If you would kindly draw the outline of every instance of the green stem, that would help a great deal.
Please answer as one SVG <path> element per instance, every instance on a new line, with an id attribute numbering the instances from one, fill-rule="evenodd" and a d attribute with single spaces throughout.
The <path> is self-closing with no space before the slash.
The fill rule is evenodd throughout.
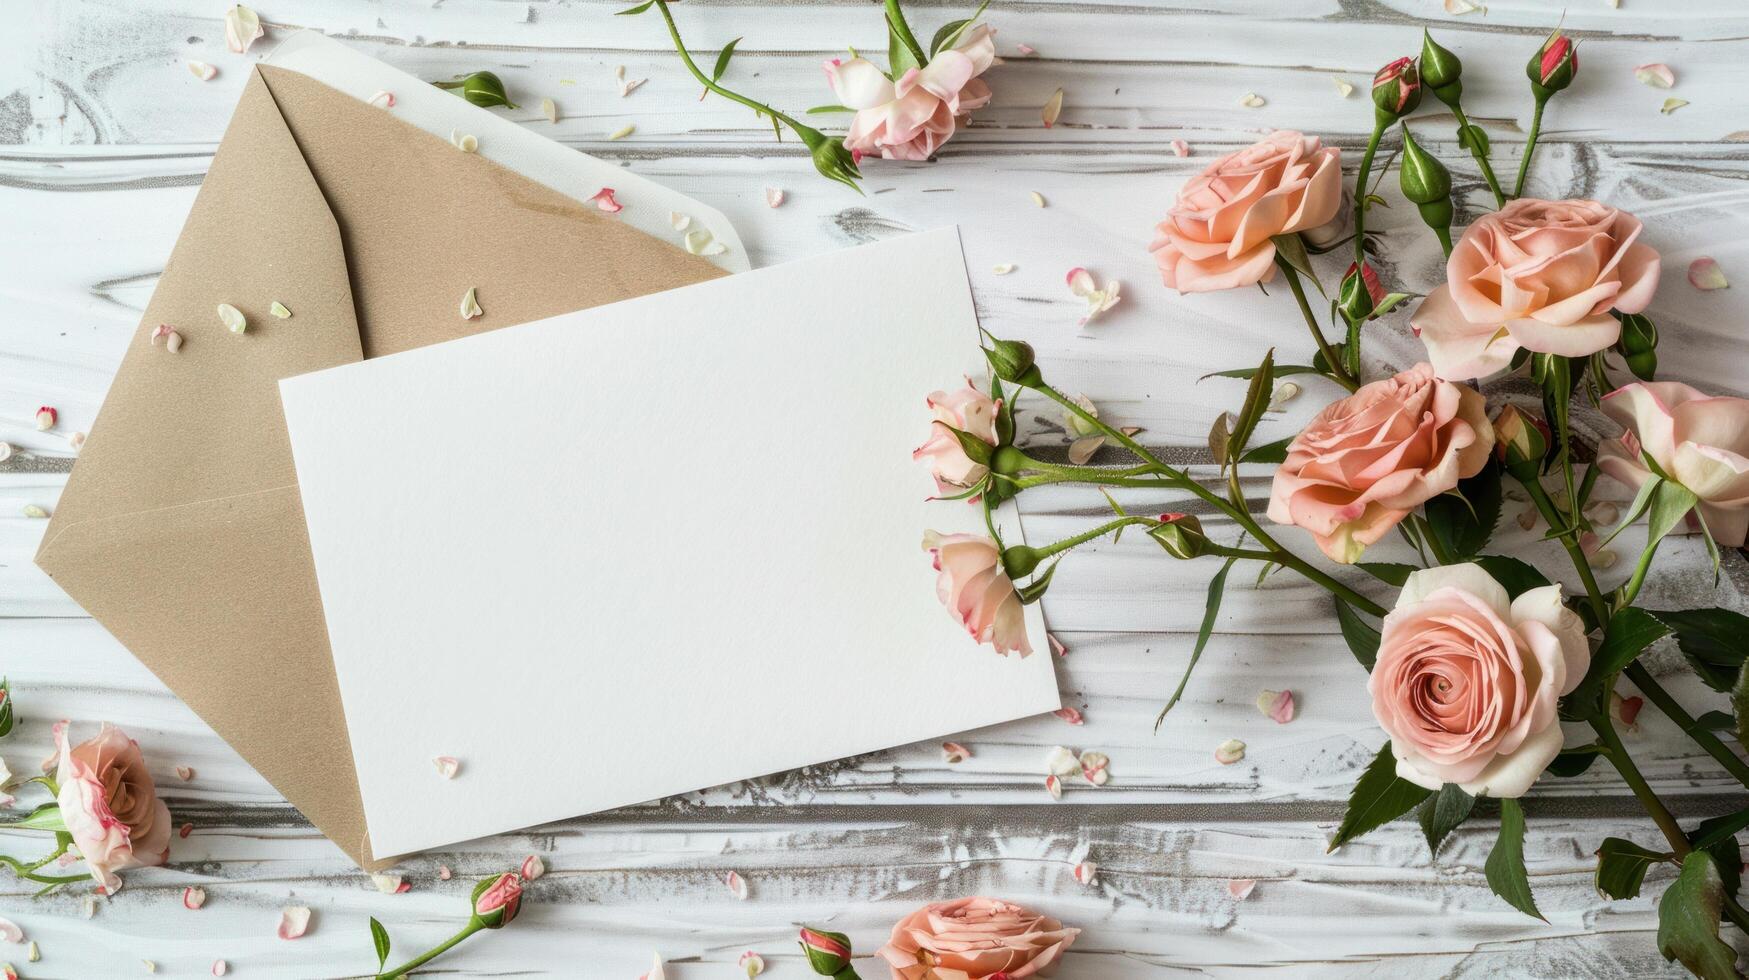
<path id="1" fill-rule="evenodd" d="M 1412 520 L 1420 532 L 1422 538 L 1433 553 L 1435 561 L 1441 565 L 1449 565 L 1454 563 L 1454 558 L 1446 551 L 1437 535 L 1433 533 L 1431 525 L 1424 515 L 1414 514 Z"/>
<path id="2" fill-rule="evenodd" d="M 1162 461 L 1132 438 L 1099 419 L 1047 384 L 1039 383 L 1036 390 L 1116 441 L 1159 472 L 1172 478 L 1169 485 L 1188 491 L 1226 514 L 1275 555 L 1275 561 L 1343 598 L 1358 609 L 1380 618 L 1387 613 L 1384 608 L 1286 550 L 1263 530 L 1247 509 L 1235 506 L 1177 469 Z"/>
<path id="3" fill-rule="evenodd" d="M 1127 516 L 1113 520 L 1081 534 L 1060 540 L 1044 547 L 1033 549 L 1038 559 L 1046 558 L 1088 542 L 1123 527 L 1139 524 L 1158 524 L 1155 519 L 1137 516 Z"/>
<path id="4" fill-rule="evenodd" d="M 1609 622 L 1609 608 L 1602 595 L 1589 564 L 1574 536 L 1569 533 L 1561 533 L 1558 538 L 1569 556 L 1584 586 L 1592 609 L 1600 625 Z M 1545 521 L 1549 523 L 1551 531 L 1571 529 L 1537 479 L 1519 479 Z"/>
<path id="5" fill-rule="evenodd" d="M 791 117 L 770 107 L 722 87 L 702 72 L 692 59 L 680 36 L 667 4 L 667 0 L 656 0 L 656 6 L 665 22 L 678 54 L 689 71 L 707 89 L 731 100 L 782 121 L 799 134 L 804 127 Z"/>
<path id="6" fill-rule="evenodd" d="M 1356 265 L 1365 264 L 1364 243 L 1365 214 L 1368 208 L 1368 191 L 1366 185 L 1382 135 L 1390 121 L 1375 112 L 1375 126 L 1361 160 L 1356 182 L 1354 209 L 1354 248 Z"/>
<path id="7" fill-rule="evenodd" d="M 1530 163 L 1539 138 L 1542 119 L 1549 95 L 1542 95 L 1536 99 L 1533 117 L 1517 176 L 1513 194 L 1514 198 L 1522 197 Z"/>
<path id="8" fill-rule="evenodd" d="M 1697 726 L 1695 719 L 1665 690 L 1639 662 L 1635 660 L 1622 671 L 1661 711 L 1681 728 L 1738 781 L 1749 787 L 1749 766 L 1710 731 Z"/>
<path id="9" fill-rule="evenodd" d="M 1442 247 L 1444 256 L 1449 259 L 1453 250 L 1453 243 L 1449 226 L 1435 226 L 1433 230 Z"/>
<path id="10" fill-rule="evenodd" d="M 1476 160 L 1485 180 L 1496 199 L 1497 207 L 1504 207 L 1507 199 L 1497 179 L 1486 151 L 1472 139 L 1469 147 L 1472 155 Z M 1452 105 L 1454 115 L 1460 126 L 1460 131 L 1471 128 L 1466 115 L 1459 105 Z"/>
<path id="11" fill-rule="evenodd" d="M 1641 589 L 1661 540 L 1652 540 L 1643 550 L 1632 576 L 1623 588 L 1620 598 L 1616 604 L 1617 610 L 1631 605 Z"/>
<path id="12" fill-rule="evenodd" d="M 452 937 L 413 959 L 390 971 L 379 974 L 377 980 L 391 980 L 404 976 L 455 946 L 485 926 L 477 920 L 471 920 L 464 928 Z"/>
<path id="13" fill-rule="evenodd" d="M 895 35 L 911 52 L 919 66 L 927 64 L 928 58 L 906 22 L 898 0 L 885 0 L 886 14 L 889 23 Z"/>
<path id="14" fill-rule="evenodd" d="M 1605 757 L 1609 759 L 1650 816 L 1664 834 L 1669 844 L 1679 859 L 1691 851 L 1688 840 L 1675 818 L 1651 789 L 1635 765 L 1607 716 L 1592 717 L 1589 722 L 1606 748 Z"/>
<path id="15" fill-rule="evenodd" d="M 1249 560 L 1255 560 L 1267 562 L 1277 562 L 1279 553 L 1275 552 L 1252 549 L 1246 549 L 1223 546 L 1210 543 L 1206 548 L 1205 554 Z"/>
<path id="16" fill-rule="evenodd" d="M 0 855 L 0 863 L 8 867 L 21 879 L 43 884 L 56 885 L 72 884 L 92 879 L 89 875 L 56 876 L 36 874 L 37 869 L 60 855 L 65 849 L 44 860 L 30 865 L 6 855 Z"/>
<path id="17" fill-rule="evenodd" d="M 1723 896 L 1725 913 L 1740 930 L 1749 933 L 1749 911 L 1745 911 L 1742 905 L 1732 896 L 1728 894 Z"/>
<path id="18" fill-rule="evenodd" d="M 1296 270 L 1281 255 L 1278 250 L 1275 262 L 1282 271 L 1320 353 L 1329 369 L 1331 378 L 1350 392 L 1356 391 L 1358 385 L 1345 371 L 1341 361 L 1323 334 Z"/>

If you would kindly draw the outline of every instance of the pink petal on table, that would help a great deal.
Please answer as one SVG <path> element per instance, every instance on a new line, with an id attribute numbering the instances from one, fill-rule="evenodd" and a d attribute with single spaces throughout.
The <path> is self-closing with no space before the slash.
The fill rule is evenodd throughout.
<path id="1" fill-rule="evenodd" d="M 1295 714 L 1295 702 L 1291 691 L 1279 691 L 1263 690 L 1255 703 L 1260 712 L 1271 718 L 1279 724 L 1285 724 L 1292 720 Z"/>
<path id="2" fill-rule="evenodd" d="M 1071 707 L 1063 707 L 1052 713 L 1057 717 L 1066 722 L 1072 725 L 1079 726 L 1084 724 L 1084 718 L 1082 712 L 1075 708 Z"/>
<path id="3" fill-rule="evenodd" d="M 738 965 L 745 971 L 748 978 L 756 977 L 765 971 L 765 962 L 760 955 L 752 951 L 746 951 L 738 958 Z"/>
<path id="4" fill-rule="evenodd" d="M 1245 755 L 1245 743 L 1236 739 L 1230 739 L 1220 744 L 1215 750 L 1214 755 L 1217 762 L 1222 765 L 1232 765 L 1242 760 Z"/>
<path id="5" fill-rule="evenodd" d="M 1061 776 L 1071 775 L 1080 771 L 1081 765 L 1077 755 L 1071 750 L 1062 746 L 1054 746 L 1048 751 L 1044 762 L 1047 774 Z"/>
<path id="6" fill-rule="evenodd" d="M 47 431 L 53 428 L 58 422 L 58 412 L 53 406 L 41 406 L 37 411 L 35 417 L 37 431 Z"/>
<path id="7" fill-rule="evenodd" d="M 769 208 L 776 208 L 782 205 L 785 201 L 786 195 L 785 191 L 779 188 L 768 187 L 764 189 L 766 202 Z"/>
<path id="8" fill-rule="evenodd" d="M 745 879 L 735 871 L 731 870 L 724 875 L 724 882 L 733 896 L 738 900 L 745 901 L 749 895 L 749 886 Z"/>
<path id="9" fill-rule="evenodd" d="M 1016 48 L 1017 52 L 1023 56 L 1031 56 L 1036 54 L 1036 49 L 1029 44 L 1019 43 Z"/>
<path id="10" fill-rule="evenodd" d="M 385 108 L 393 108 L 396 104 L 396 98 L 393 92 L 385 90 L 379 90 L 372 95 L 367 101 L 368 104 L 375 105 L 380 105 Z"/>
<path id="11" fill-rule="evenodd" d="M 192 823 L 185 823 L 178 829 L 179 837 L 185 839 L 190 835 L 193 829 Z"/>
<path id="12" fill-rule="evenodd" d="M 179 779 L 186 782 L 192 780 L 195 775 L 195 771 L 192 767 L 184 766 L 176 766 L 173 770 Z"/>
<path id="13" fill-rule="evenodd" d="M 291 906 L 282 908 L 280 921 L 277 932 L 278 937 L 283 940 L 295 940 L 305 935 L 311 920 L 311 908 L 303 906 Z"/>
<path id="14" fill-rule="evenodd" d="M 218 71 L 216 67 L 208 63 L 192 60 L 187 62 L 187 66 L 192 75 L 203 81 L 209 81 L 215 77 Z"/>
<path id="15" fill-rule="evenodd" d="M 535 880 L 543 876 L 547 870 L 542 858 L 537 855 L 531 854 L 525 858 L 520 867 L 519 872 L 525 882 Z"/>
<path id="16" fill-rule="evenodd" d="M 258 15 L 248 7 L 239 4 L 230 8 L 224 17 L 227 45 L 233 53 L 245 53 L 254 41 L 264 36 L 265 32 Z"/>
<path id="17" fill-rule="evenodd" d="M 617 213 L 623 209 L 623 205 L 616 201 L 614 195 L 614 189 L 610 187 L 604 187 L 587 200 L 596 205 L 600 210 L 610 213 Z"/>
<path id="18" fill-rule="evenodd" d="M 666 980 L 666 976 L 663 962 L 659 954 L 653 954 L 653 964 L 651 970 L 640 976 L 639 980 Z"/>
<path id="19" fill-rule="evenodd" d="M 949 764 L 957 764 L 972 756 L 972 752 L 960 743 L 954 742 L 943 742 L 942 747 L 944 761 Z"/>
<path id="20" fill-rule="evenodd" d="M 224 977 L 228 972 L 228 965 L 226 961 L 222 959 L 218 959 L 213 962 L 211 972 L 214 977 Z"/>
<path id="21" fill-rule="evenodd" d="M 1191 152 L 1190 148 L 1187 142 L 1182 139 L 1175 139 L 1170 143 L 1176 157 L 1183 158 L 1188 157 Z"/>
<path id="22" fill-rule="evenodd" d="M 1227 888 L 1230 896 L 1237 900 L 1243 900 L 1251 894 L 1257 883 L 1255 879 L 1233 879 L 1228 882 Z"/>
<path id="23" fill-rule="evenodd" d="M 446 865 L 440 865 L 438 869 L 438 875 L 440 879 L 446 881 L 451 879 L 453 874 L 450 868 Z"/>
<path id="24" fill-rule="evenodd" d="M 1054 635 L 1047 633 L 1046 637 L 1048 645 L 1055 654 L 1060 657 L 1066 657 L 1068 650 Z"/>
<path id="25" fill-rule="evenodd" d="M 1103 786 L 1109 781 L 1109 757 L 1102 753 L 1093 751 L 1083 752 L 1079 759 L 1083 778 L 1092 785 Z"/>
<path id="26" fill-rule="evenodd" d="M 376 889 L 383 894 L 397 894 L 407 890 L 402 886 L 407 885 L 402 875 L 397 873 L 372 873 L 371 878 Z"/>
<path id="27" fill-rule="evenodd" d="M 1651 63 L 1638 66 L 1634 69 L 1635 78 L 1642 83 L 1655 88 L 1668 89 L 1673 87 L 1676 80 L 1673 72 L 1668 65 L 1661 63 Z"/>
<path id="28" fill-rule="evenodd" d="M 433 759 L 434 768 L 443 779 L 454 779 L 459 770 L 459 761 L 456 757 L 446 756 L 438 756 Z"/>
<path id="29" fill-rule="evenodd" d="M 185 908 L 191 910 L 199 910 L 205 903 L 207 895 L 203 888 L 189 886 L 184 889 L 182 901 Z"/>
<path id="30" fill-rule="evenodd" d="M 1082 861 L 1073 867 L 1073 876 L 1076 882 L 1084 886 L 1094 886 L 1097 882 L 1097 864 L 1091 861 Z"/>
<path id="31" fill-rule="evenodd" d="M 1055 775 L 1050 775 L 1045 778 L 1044 785 L 1047 792 L 1054 800 L 1060 800 L 1062 797 L 1061 779 Z"/>
<path id="32" fill-rule="evenodd" d="M 0 918 L 0 941 L 15 944 L 21 944 L 24 940 L 24 935 L 21 928 L 15 923 L 5 918 Z"/>
<path id="33" fill-rule="evenodd" d="M 1688 272 L 1688 279 L 1695 288 L 1706 291 L 1728 288 L 1729 283 L 1717 262 L 1712 257 L 1702 257 L 1691 263 Z"/>

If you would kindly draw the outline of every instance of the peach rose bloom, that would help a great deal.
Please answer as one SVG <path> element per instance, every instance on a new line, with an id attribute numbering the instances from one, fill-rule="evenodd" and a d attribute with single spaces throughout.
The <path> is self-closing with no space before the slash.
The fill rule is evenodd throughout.
<path id="1" fill-rule="evenodd" d="M 1379 652 L 1368 683 L 1374 715 L 1390 738 L 1398 776 L 1430 790 L 1451 782 L 1470 795 L 1512 799 L 1524 795 L 1564 745 L 1557 714 L 1557 699 L 1575 688 L 1588 670 L 1590 652 L 1581 620 L 1562 603 L 1560 585 L 1531 589 L 1512 601 L 1503 587 L 1478 565 L 1471 563 L 1431 568 L 1412 573 L 1382 625 Z"/>
<path id="2" fill-rule="evenodd" d="M 1223 290 L 1272 280 L 1275 272 L 1273 236 L 1317 229 L 1337 218 L 1343 195 L 1340 149 L 1322 147 L 1319 139 L 1291 131 L 1277 131 L 1257 144 L 1215 160 L 1180 190 L 1176 204 L 1157 228 L 1158 236 L 1151 246 L 1165 285 L 1184 293 Z"/>
<path id="3" fill-rule="evenodd" d="M 1064 926 L 1057 920 L 996 899 L 973 897 L 929 905 L 908 915 L 894 927 L 890 939 L 875 955 L 890 964 L 892 980 L 1021 980 L 1052 975 L 1063 954 L 1081 932 Z"/>
<path id="4" fill-rule="evenodd" d="M 951 392 L 937 391 L 928 395 L 927 404 L 934 414 L 930 439 L 913 452 L 913 460 L 928 459 L 939 490 L 946 497 L 980 483 L 989 471 L 987 467 L 971 459 L 950 427 L 967 433 L 994 446 L 997 442 L 996 425 L 999 403 L 977 389 L 968 378 L 965 388 Z"/>
<path id="5" fill-rule="evenodd" d="M 1004 570 L 996 542 L 991 538 L 974 534 L 942 534 L 932 530 L 925 533 L 922 547 L 931 553 L 938 574 L 937 587 L 938 598 L 978 643 L 988 642 L 1002 655 L 1018 651 L 1023 658 L 1032 652 L 1026 633 L 1024 609 L 1013 583 Z"/>
<path id="6" fill-rule="evenodd" d="M 1312 533 L 1320 549 L 1335 562 L 1351 563 L 1419 505 L 1481 471 L 1494 444 L 1493 429 L 1486 417 L 1484 397 L 1469 387 L 1437 379 L 1429 365 L 1423 363 L 1390 378 L 1371 383 L 1322 410 L 1290 444 L 1274 478 L 1267 516 L 1276 523 L 1297 525 Z"/>
<path id="7" fill-rule="evenodd" d="M 968 30 L 952 48 L 936 53 L 923 68 L 910 68 L 894 82 L 870 61 L 859 57 L 847 61 L 827 60 L 823 67 L 840 104 L 855 111 L 843 144 L 856 155 L 875 154 L 887 159 L 927 160 L 955 133 L 958 118 L 988 103 L 993 93 L 978 77 L 995 62 L 994 30 L 983 24 Z"/>
<path id="8" fill-rule="evenodd" d="M 66 721 L 60 721 L 53 729 L 60 757 L 55 776 L 58 787 L 57 801 L 62 819 L 94 878 L 110 893 L 120 886 L 116 871 L 134 867 L 163 865 L 167 859 L 172 826 L 167 806 L 160 800 L 136 742 L 106 722 L 95 737 L 77 746 L 69 745 Z"/>
<path id="9" fill-rule="evenodd" d="M 1647 308 L 1655 293 L 1661 265 L 1659 253 L 1639 241 L 1641 221 L 1612 207 L 1588 200 L 1548 201 L 1518 199 L 1469 225 L 1447 262 L 1447 283 L 1428 295 L 1412 318 L 1411 325 L 1426 347 L 1438 376 L 1454 381 L 1482 377 L 1505 368 L 1520 349 L 1575 357 L 1588 355 L 1616 343 L 1621 328 L 1610 312 L 1639 313 Z"/>
<path id="10" fill-rule="evenodd" d="M 1708 396 L 1688 385 L 1674 382 L 1649 382 L 1626 385 L 1603 398 L 1603 411 L 1627 429 L 1620 438 L 1599 445 L 1598 463 L 1606 474 L 1636 490 L 1652 475 L 1641 454 L 1649 455 L 1662 471 L 1700 498 L 1697 507 L 1715 541 L 1722 546 L 1743 547 L 1749 537 L 1749 399 Z"/>

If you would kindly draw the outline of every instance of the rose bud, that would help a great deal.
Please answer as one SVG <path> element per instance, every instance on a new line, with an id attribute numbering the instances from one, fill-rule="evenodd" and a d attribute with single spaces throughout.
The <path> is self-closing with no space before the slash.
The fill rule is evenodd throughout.
<path id="1" fill-rule="evenodd" d="M 830 977 L 857 977 L 850 965 L 852 956 L 850 940 L 845 934 L 815 930 L 804 926 L 800 931 L 800 944 L 812 968 L 817 974 Z"/>
<path id="2" fill-rule="evenodd" d="M 1172 513 L 1161 515 L 1161 523 L 1148 531 L 1149 536 L 1156 540 L 1170 556 L 1180 559 L 1192 559 L 1204 554 L 1209 543 L 1198 518 L 1193 515 Z"/>
<path id="3" fill-rule="evenodd" d="M 523 891 L 523 881 L 517 872 L 505 872 L 494 878 L 482 880 L 472 891 L 472 916 L 483 928 L 496 929 L 508 924 L 518 914 Z"/>
<path id="4" fill-rule="evenodd" d="M 1350 322 L 1361 322 L 1368 318 L 1385 296 L 1382 284 L 1369 264 L 1362 266 L 1352 263 L 1341 284 L 1338 302 L 1339 309 Z"/>
<path id="5" fill-rule="evenodd" d="M 1564 89 L 1572 83 L 1579 65 L 1576 45 L 1557 29 L 1547 39 L 1527 64 L 1527 75 L 1532 83 L 1534 92 L 1541 98 Z"/>
<path id="6" fill-rule="evenodd" d="M 14 725 L 14 710 L 8 681 L 0 678 L 0 738 L 10 734 Z M 0 791 L 0 799 L 9 799 L 4 793 Z M 3 762 L 0 762 L 0 768 L 3 768 Z"/>
<path id="7" fill-rule="evenodd" d="M 1421 98 L 1421 80 L 1413 58 L 1405 57 L 1391 62 L 1379 70 L 1373 81 L 1372 96 L 1378 114 L 1384 121 L 1391 121 L 1414 112 L 1419 105 Z"/>
<path id="8" fill-rule="evenodd" d="M 1657 366 L 1656 350 L 1658 338 L 1655 323 L 1642 314 L 1625 314 L 1620 317 L 1621 334 L 1616 346 L 1630 370 L 1642 381 L 1654 380 Z"/>
<path id="9" fill-rule="evenodd" d="M 1456 55 L 1433 40 L 1428 32 L 1424 30 L 1424 42 L 1420 60 L 1420 70 L 1423 83 L 1441 102 L 1454 107 L 1458 105 L 1462 91 L 1461 79 L 1462 63 Z"/>
<path id="10" fill-rule="evenodd" d="M 435 86 L 442 89 L 459 90 L 463 98 L 474 105 L 484 107 L 501 106 L 510 109 L 520 108 L 508 100 L 507 93 L 502 81 L 491 71 L 479 71 L 455 81 L 433 82 Z"/>
<path id="11" fill-rule="evenodd" d="M 843 138 L 829 137 L 811 127 L 791 125 L 809 149 L 814 166 L 821 175 L 861 191 L 854 182 L 861 178 L 856 155 L 846 148 Z"/>
<path id="12" fill-rule="evenodd" d="M 1512 405 L 1506 405 L 1495 417 L 1493 424 L 1496 454 L 1515 477 L 1535 480 L 1551 442 L 1548 425 L 1536 416 L 1522 412 Z"/>
<path id="13" fill-rule="evenodd" d="M 1405 198 L 1416 204 L 1424 221 L 1438 236 L 1448 255 L 1450 251 L 1450 226 L 1454 216 L 1454 210 L 1451 198 L 1451 180 L 1449 172 L 1437 159 L 1422 148 L 1404 124 L 1403 129 L 1404 148 L 1400 169 L 1400 186 Z"/>

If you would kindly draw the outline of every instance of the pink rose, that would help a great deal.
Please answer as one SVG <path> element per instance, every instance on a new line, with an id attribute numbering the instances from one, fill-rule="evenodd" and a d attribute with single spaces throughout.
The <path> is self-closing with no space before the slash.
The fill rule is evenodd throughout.
<path id="1" fill-rule="evenodd" d="M 1375 718 L 1390 737 L 1399 777 L 1432 790 L 1453 782 L 1469 795 L 1512 799 L 1523 795 L 1564 746 L 1556 700 L 1576 687 L 1588 669 L 1590 654 L 1583 624 L 1562 602 L 1558 584 L 1530 590 L 1511 601 L 1505 589 L 1475 563 L 1418 570 L 1409 576 L 1391 613 L 1383 621 L 1378 656 L 1368 682 Z"/>
<path id="2" fill-rule="evenodd" d="M 889 964 L 893 980 L 1014 980 L 1050 976 L 1081 930 L 1065 927 L 1057 920 L 996 899 L 973 897 L 929 905 L 912 913 L 895 925 L 889 941 L 875 953 Z"/>
<path id="3" fill-rule="evenodd" d="M 1422 503 L 1451 489 L 1483 468 L 1495 441 L 1482 396 L 1472 388 L 1436 379 L 1430 366 L 1423 363 L 1388 379 L 1371 383 L 1322 410 L 1291 443 L 1274 479 L 1267 516 L 1276 523 L 1297 525 L 1311 532 L 1324 553 L 1337 562 L 1350 563 Z"/>
<path id="4" fill-rule="evenodd" d="M 1549 201 L 1518 199 L 1467 227 L 1447 263 L 1448 282 L 1427 297 L 1412 318 L 1412 327 L 1425 343 L 1437 374 L 1451 381 L 1487 376 L 1507 366 L 1520 349 L 1575 357 L 1588 355 L 1616 343 L 1621 328 L 1610 312 L 1639 313 L 1648 307 L 1656 289 L 1661 263 L 1657 251 L 1637 241 L 1643 226 L 1635 217 L 1591 200 Z"/>
<path id="5" fill-rule="evenodd" d="M 1741 548 L 1749 537 L 1749 400 L 1732 397 L 1710 397 L 1685 384 L 1670 382 L 1632 383 L 1607 395 L 1602 402 L 1605 413 L 1627 428 L 1620 438 L 1599 445 L 1598 462 L 1605 473 L 1636 490 L 1652 475 L 1641 454 L 1651 457 L 1661 470 L 1701 499 L 1697 508 L 1717 544 Z"/>
<path id="6" fill-rule="evenodd" d="M 504 872 L 494 878 L 483 880 L 476 885 L 472 894 L 473 916 L 481 921 L 485 928 L 500 928 L 514 919 L 519 911 L 524 888 L 523 877 L 516 872 Z"/>
<path id="7" fill-rule="evenodd" d="M 927 403 L 935 416 L 929 440 L 913 452 L 913 459 L 929 458 L 938 489 L 946 497 L 978 484 L 988 473 L 987 467 L 971 459 L 950 427 L 967 433 L 994 446 L 997 442 L 996 425 L 999 403 L 977 389 L 968 378 L 965 388 L 950 392 L 937 391 L 928 396 Z"/>
<path id="8" fill-rule="evenodd" d="M 1158 236 L 1151 246 L 1165 284 L 1183 293 L 1216 291 L 1272 280 L 1275 270 L 1273 236 L 1316 229 L 1336 219 L 1343 195 L 1340 149 L 1322 147 L 1319 139 L 1291 131 L 1277 131 L 1257 144 L 1215 160 L 1180 190 L 1176 204 L 1157 228 Z"/>
<path id="9" fill-rule="evenodd" d="M 978 77 L 995 62 L 994 30 L 983 24 L 966 31 L 953 47 L 936 53 L 923 68 L 910 68 L 895 82 L 870 61 L 859 57 L 848 61 L 828 60 L 823 67 L 840 104 L 856 111 L 843 144 L 856 155 L 875 154 L 887 159 L 927 160 L 955 133 L 956 119 L 988 103 L 993 93 Z"/>
<path id="10" fill-rule="evenodd" d="M 922 546 L 931 553 L 938 573 L 937 588 L 938 598 L 978 642 L 989 642 L 1002 655 L 1018 651 L 1023 658 L 1032 652 L 1026 633 L 1023 605 L 1012 581 L 1004 570 L 997 543 L 990 538 L 973 534 L 943 534 L 927 530 Z"/>
<path id="11" fill-rule="evenodd" d="M 155 786 L 136 742 L 106 723 L 94 737 L 76 747 L 69 745 L 66 720 L 52 727 L 60 757 L 55 777 L 58 786 L 57 801 L 64 824 L 95 879 L 110 893 L 121 884 L 114 872 L 134 867 L 163 865 L 167 860 L 172 827 L 167 806 L 157 798 Z"/>

